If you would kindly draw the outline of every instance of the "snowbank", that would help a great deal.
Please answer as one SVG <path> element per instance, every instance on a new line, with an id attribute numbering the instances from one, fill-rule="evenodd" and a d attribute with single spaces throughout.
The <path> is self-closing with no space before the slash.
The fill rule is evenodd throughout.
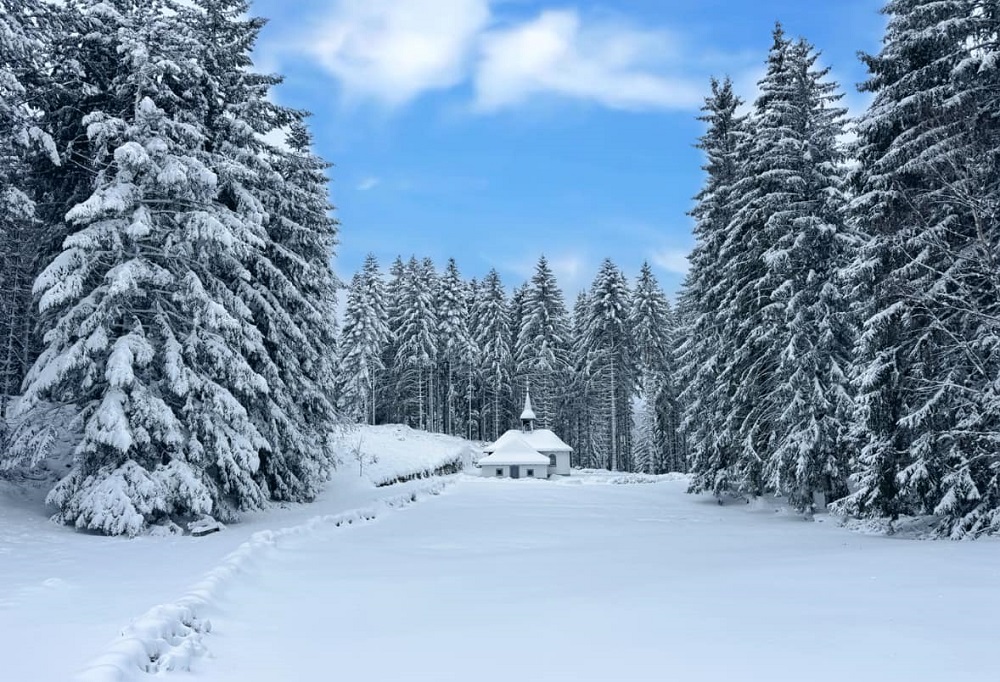
<path id="1" fill-rule="evenodd" d="M 558 483 L 573 485 L 625 485 L 648 484 L 678 481 L 685 481 L 689 479 L 689 475 L 675 472 L 657 475 L 631 472 L 614 472 L 604 469 L 574 469 L 570 477 L 551 479 Z"/>
<path id="2" fill-rule="evenodd" d="M 342 436 L 343 469 L 354 468 L 360 475 L 366 477 L 376 486 L 383 486 L 419 478 L 452 473 L 471 467 L 473 459 L 481 455 L 481 451 L 470 441 L 454 437 L 415 430 L 403 425 L 358 426 Z"/>

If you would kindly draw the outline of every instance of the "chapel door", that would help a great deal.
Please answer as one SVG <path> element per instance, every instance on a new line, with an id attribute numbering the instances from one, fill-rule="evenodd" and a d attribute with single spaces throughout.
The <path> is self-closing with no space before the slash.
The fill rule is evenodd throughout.
<path id="1" fill-rule="evenodd" d="M 513 464 L 510 468 L 510 478 L 515 479 L 520 478 L 520 473 L 519 466 Z"/>

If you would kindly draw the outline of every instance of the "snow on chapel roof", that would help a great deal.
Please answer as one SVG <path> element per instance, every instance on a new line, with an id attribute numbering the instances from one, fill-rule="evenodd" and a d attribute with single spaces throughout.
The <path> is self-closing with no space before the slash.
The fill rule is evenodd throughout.
<path id="1" fill-rule="evenodd" d="M 538 429 L 526 433 L 513 429 L 504 433 L 495 442 L 484 448 L 485 452 L 492 453 L 514 439 L 522 440 L 538 452 L 572 452 L 572 448 L 560 439 L 555 433 L 548 429 Z"/>
<path id="2" fill-rule="evenodd" d="M 573 449 L 560 438 L 552 431 L 548 429 L 536 429 L 528 434 L 524 434 L 530 445 L 540 452 L 572 452 Z"/>
<path id="3" fill-rule="evenodd" d="M 496 441 L 499 446 L 489 455 L 478 460 L 480 465 L 549 465 L 549 458 L 541 454 L 534 448 L 517 431 L 510 431 L 503 436 L 513 435 L 502 442 Z"/>

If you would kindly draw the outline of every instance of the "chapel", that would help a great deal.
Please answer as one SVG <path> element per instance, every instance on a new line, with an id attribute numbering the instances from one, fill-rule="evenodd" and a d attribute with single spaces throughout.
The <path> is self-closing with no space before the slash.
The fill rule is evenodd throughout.
<path id="1" fill-rule="evenodd" d="M 528 478 L 548 478 L 555 475 L 566 476 L 570 475 L 570 456 L 573 450 L 550 429 L 535 429 L 536 416 L 531 404 L 530 390 L 526 390 L 524 407 L 520 419 L 522 428 L 509 430 L 493 443 L 484 449 L 486 456 L 479 460 L 481 475 L 485 477 Z"/>

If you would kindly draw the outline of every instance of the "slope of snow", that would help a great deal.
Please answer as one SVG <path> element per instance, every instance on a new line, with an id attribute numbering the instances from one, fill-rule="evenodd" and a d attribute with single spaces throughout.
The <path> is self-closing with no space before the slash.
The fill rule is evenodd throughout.
<path id="1" fill-rule="evenodd" d="M 346 453 L 344 466 L 362 474 L 376 485 L 380 485 L 409 479 L 426 477 L 443 468 L 455 470 L 469 467 L 475 459 L 482 456 L 481 450 L 469 441 L 444 435 L 418 431 L 402 425 L 360 426 L 342 436 L 343 448 Z M 361 461 L 357 457 L 360 449 Z"/>

